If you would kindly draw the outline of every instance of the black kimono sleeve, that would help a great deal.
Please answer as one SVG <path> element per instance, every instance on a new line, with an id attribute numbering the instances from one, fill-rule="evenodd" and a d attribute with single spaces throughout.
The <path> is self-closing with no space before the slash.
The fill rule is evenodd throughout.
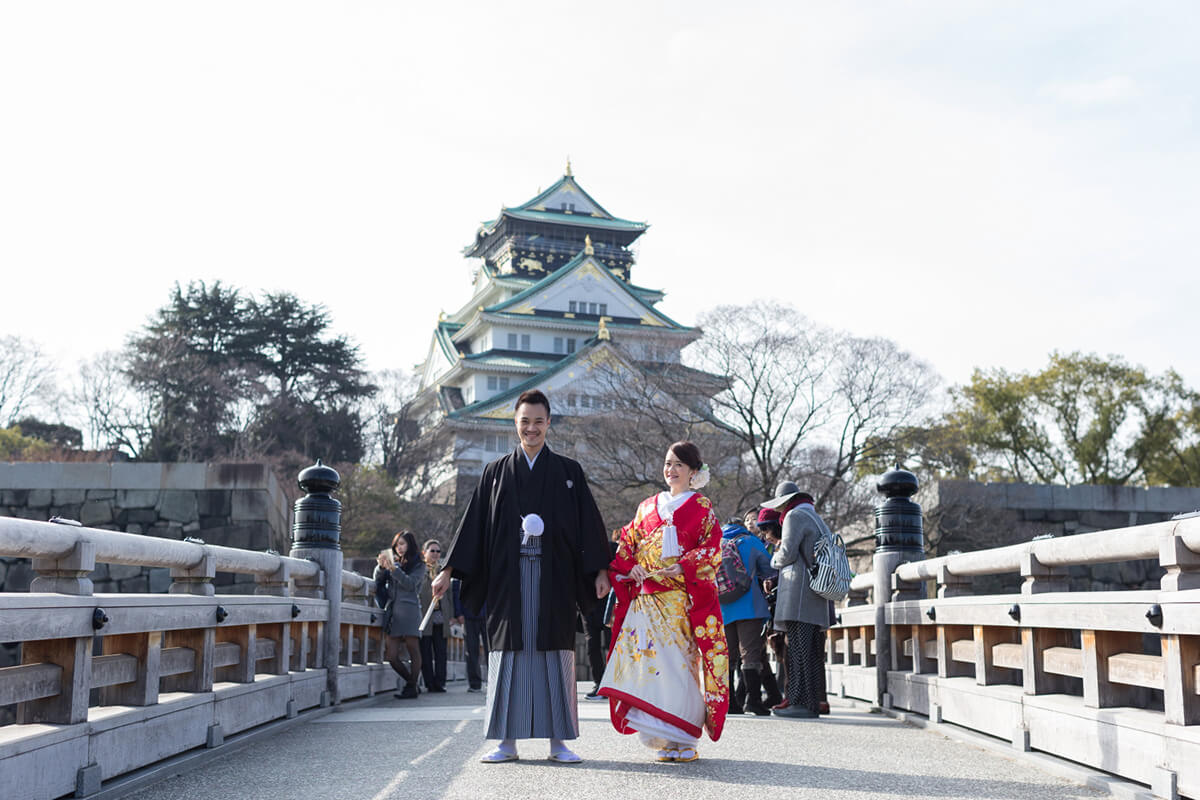
<path id="1" fill-rule="evenodd" d="M 591 581 L 602 570 L 607 568 L 611 560 L 608 533 L 597 505 L 592 495 L 584 471 L 579 468 L 577 499 L 579 525 L 579 541 L 582 552 L 581 565 L 582 571 Z"/>
<path id="2" fill-rule="evenodd" d="M 479 615 L 486 602 L 488 576 L 486 567 L 489 543 L 488 531 L 491 524 L 491 488 L 495 474 L 494 465 L 488 465 L 474 491 L 453 538 L 441 562 L 442 569 L 449 568 L 453 577 L 461 580 L 460 598 L 463 606 L 475 615 Z"/>

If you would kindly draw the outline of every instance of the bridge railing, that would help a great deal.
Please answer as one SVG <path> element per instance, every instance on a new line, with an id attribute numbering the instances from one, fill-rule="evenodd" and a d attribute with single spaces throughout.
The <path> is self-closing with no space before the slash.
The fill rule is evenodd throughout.
<path id="1" fill-rule="evenodd" d="M 47 798 L 94 793 L 105 780 L 194 747 L 219 745 L 225 736 L 335 700 L 368 695 L 394 686 L 395 676 L 385 664 L 372 580 L 345 570 L 332 581 L 314 561 L 218 546 L 22 519 L 0 518 L 0 555 L 30 558 L 35 576 L 29 593 L 0 593 L 0 641 L 21 643 L 21 665 L 0 669 L 0 706 L 15 707 L 15 722 L 0 726 L 0 797 Z M 172 580 L 168 594 L 95 594 L 88 576 L 99 562 L 169 568 Z M 218 571 L 255 575 L 255 595 L 216 595 L 212 582 Z M 341 638 L 337 664 L 325 663 L 323 640 L 332 634 Z M 333 633 L 327 627 L 334 601 L 338 604 L 340 623 Z M 329 670 L 338 698 L 330 698 Z"/>
<path id="2" fill-rule="evenodd" d="M 972 729 L 1013 742 L 1015 747 L 1046 752 L 1151 785 L 1159 796 L 1200 796 L 1200 515 L 1170 521 L 902 563 L 883 582 L 877 574 L 856 575 L 847 603 L 829 634 L 827 674 L 833 692 Z M 1156 558 L 1165 573 L 1157 589 L 1120 591 L 1069 591 L 1071 567 L 1118 562 Z M 1018 574 L 1024 579 L 1017 593 L 974 594 L 974 576 Z M 891 584 L 890 597 L 872 597 L 880 586 Z"/>

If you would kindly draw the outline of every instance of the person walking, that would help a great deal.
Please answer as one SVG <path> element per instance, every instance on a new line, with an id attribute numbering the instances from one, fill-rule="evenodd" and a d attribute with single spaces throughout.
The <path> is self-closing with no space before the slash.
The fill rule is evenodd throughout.
<path id="1" fill-rule="evenodd" d="M 376 602 L 383 609 L 382 628 L 385 635 L 385 658 L 405 684 L 395 696 L 401 699 L 409 699 L 418 697 L 417 679 L 422 667 L 422 659 L 418 628 L 422 614 L 418 596 L 419 587 L 426 579 L 426 566 L 419 556 L 416 540 L 411 532 L 406 530 L 396 533 L 389 548 L 379 554 L 374 572 Z M 406 665 L 401 656 L 402 649 L 407 653 L 409 661 Z"/>
<path id="2" fill-rule="evenodd" d="M 432 581 L 442 555 L 441 543 L 434 539 L 425 541 L 422 554 L 427 573 L 421 584 L 420 595 L 421 604 L 427 613 L 431 603 L 437 602 L 428 624 L 421 634 L 420 643 L 422 659 L 422 675 L 426 689 L 432 693 L 444 693 L 447 673 L 447 645 L 446 636 L 449 624 L 455 615 L 452 597 L 447 593 L 435 599 L 432 592 Z"/>
<path id="3" fill-rule="evenodd" d="M 550 400 L 539 389 L 522 392 L 515 404 L 514 423 L 521 443 L 517 450 L 486 465 L 432 587 L 437 598 L 449 590 L 452 577 L 462 580 L 461 598 L 466 610 L 486 610 L 489 656 L 485 738 L 500 740 L 498 746 L 481 759 L 487 764 L 517 760 L 516 739 L 550 739 L 550 760 L 574 764 L 583 760 L 564 743 L 579 737 L 574 648 L 577 613 L 590 611 L 597 598 L 606 597 L 610 588 L 606 567 L 609 561 L 606 529 L 579 463 L 553 452 L 545 442 L 551 421 Z"/>
<path id="4" fill-rule="evenodd" d="M 777 486 L 776 496 L 762 505 L 766 508 L 780 511 L 782 515 L 781 541 L 770 564 L 780 571 L 774 623 L 777 628 L 784 626 L 787 634 L 787 662 L 786 707 L 772 709 L 777 716 L 793 718 L 817 718 L 819 709 L 822 682 L 820 672 L 824 670 L 823 631 L 830 626 L 829 603 L 810 588 L 811 571 L 815 564 L 814 549 L 819 536 L 830 535 L 824 522 L 814 510 L 812 495 L 801 491 L 794 482 L 786 481 Z"/>
<path id="5" fill-rule="evenodd" d="M 763 543 L 740 523 L 730 523 L 722 528 L 722 558 L 732 558 L 733 554 L 725 551 L 734 550 L 749 581 L 749 586 L 741 596 L 722 601 L 720 605 L 730 658 L 739 658 L 745 696 L 742 704 L 735 713 L 742 713 L 741 708 L 757 716 L 770 715 L 770 710 L 763 702 L 762 693 L 765 668 L 764 649 L 764 626 L 770 616 L 762 586 L 764 580 L 775 577 L 777 571 L 770 566 L 770 557 Z"/>

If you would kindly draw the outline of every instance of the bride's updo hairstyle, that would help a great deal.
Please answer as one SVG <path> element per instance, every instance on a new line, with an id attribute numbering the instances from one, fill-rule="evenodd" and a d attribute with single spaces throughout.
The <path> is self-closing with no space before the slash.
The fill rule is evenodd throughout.
<path id="1" fill-rule="evenodd" d="M 679 441 L 669 445 L 668 452 L 674 455 L 687 466 L 694 470 L 700 470 L 703 465 L 703 461 L 697 446 L 689 441 Z"/>

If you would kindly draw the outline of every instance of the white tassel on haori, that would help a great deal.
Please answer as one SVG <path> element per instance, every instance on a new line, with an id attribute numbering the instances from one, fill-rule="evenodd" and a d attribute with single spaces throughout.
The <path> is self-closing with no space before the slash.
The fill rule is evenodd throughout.
<path id="1" fill-rule="evenodd" d="M 672 524 L 668 524 L 663 528 L 662 551 L 661 555 L 662 559 L 677 558 L 681 556 L 681 551 L 678 540 L 676 527 Z"/>
<path id="2" fill-rule="evenodd" d="M 538 514 L 534 513 L 522 517 L 522 526 L 523 536 L 521 542 L 522 546 L 527 546 L 531 537 L 540 537 L 544 531 L 544 522 Z"/>

